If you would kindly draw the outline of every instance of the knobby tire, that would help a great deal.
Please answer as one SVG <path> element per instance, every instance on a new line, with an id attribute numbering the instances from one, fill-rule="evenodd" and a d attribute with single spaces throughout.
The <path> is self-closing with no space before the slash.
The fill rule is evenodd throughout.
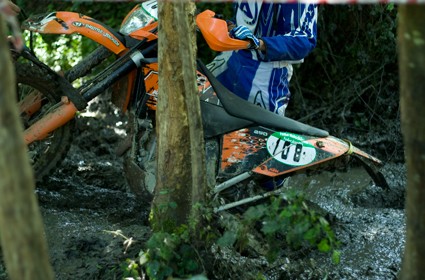
<path id="1" fill-rule="evenodd" d="M 52 109 L 61 99 L 61 95 L 58 91 L 59 86 L 45 70 L 34 64 L 30 63 L 25 63 L 15 62 L 17 91 L 18 102 L 31 92 L 38 91 L 42 97 L 42 108 L 30 116 L 21 112 L 21 119 L 25 130 L 37 120 Z M 41 182 L 48 175 L 53 173 L 55 169 L 61 163 L 70 147 L 72 136 L 73 127 L 75 126 L 75 120 L 71 121 L 54 131 L 46 138 L 40 141 L 36 141 L 28 146 L 28 150 L 29 158 L 33 167 L 36 182 Z"/>

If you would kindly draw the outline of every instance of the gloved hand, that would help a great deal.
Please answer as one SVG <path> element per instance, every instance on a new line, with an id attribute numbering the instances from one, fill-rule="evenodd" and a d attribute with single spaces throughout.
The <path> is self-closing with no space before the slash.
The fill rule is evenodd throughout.
<path id="1" fill-rule="evenodd" d="M 254 36 L 252 32 L 248 27 L 241 25 L 232 29 L 229 34 L 232 38 L 243 40 L 249 39 L 251 43 L 250 44 L 248 48 L 251 49 L 258 49 L 260 46 L 260 42 L 258 38 Z"/>

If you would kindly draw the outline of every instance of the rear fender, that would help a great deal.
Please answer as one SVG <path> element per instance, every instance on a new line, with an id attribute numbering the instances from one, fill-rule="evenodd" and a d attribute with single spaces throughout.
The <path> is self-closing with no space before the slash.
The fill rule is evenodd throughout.
<path id="1" fill-rule="evenodd" d="M 271 157 L 253 170 L 256 173 L 274 177 L 322 163 L 336 158 L 345 155 L 355 154 L 371 161 L 377 164 L 382 164 L 380 160 L 355 147 L 348 141 L 331 136 L 320 138 L 307 136 L 284 132 L 275 132 L 268 137 L 267 142 L 267 149 Z"/>
<path id="2" fill-rule="evenodd" d="M 23 22 L 22 27 L 27 30 L 45 34 L 80 34 L 104 46 L 116 54 L 119 54 L 127 49 L 124 44 L 120 41 L 118 34 L 114 34 L 115 32 L 101 23 L 87 16 L 72 12 L 64 12 L 60 11 L 31 17 Z"/>
<path id="3" fill-rule="evenodd" d="M 278 176 L 324 163 L 344 155 L 354 154 L 363 157 L 377 165 L 381 164 L 381 161 L 355 147 L 348 141 L 331 136 L 323 137 L 319 137 L 304 135 L 288 132 L 279 132 L 263 127 L 255 126 L 231 132 L 224 135 L 222 139 L 222 154 L 219 173 L 219 177 L 224 177 L 235 176 L 242 173 L 251 171 L 255 173 L 273 177 Z"/>

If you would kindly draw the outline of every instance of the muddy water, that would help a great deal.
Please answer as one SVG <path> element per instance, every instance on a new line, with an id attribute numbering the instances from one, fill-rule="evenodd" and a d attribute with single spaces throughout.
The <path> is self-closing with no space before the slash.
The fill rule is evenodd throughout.
<path id="1" fill-rule="evenodd" d="M 143 242 L 149 234 L 146 206 L 138 205 L 137 200 L 129 191 L 122 173 L 122 159 L 114 155 L 115 148 L 124 137 L 116 133 L 118 126 L 110 126 L 98 125 L 106 120 L 92 118 L 79 121 L 79 135 L 62 167 L 38 191 L 52 255 L 52 261 L 59 279 L 112 279 L 120 275 L 119 263 L 127 257 L 136 258 Z M 244 279 L 261 271 L 270 279 L 396 279 L 399 271 L 404 244 L 404 205 L 405 169 L 402 163 L 387 163 L 382 170 L 389 184 L 389 189 L 385 190 L 376 186 L 362 167 L 353 166 L 343 171 L 323 171 L 310 174 L 299 174 L 289 179 L 286 185 L 288 189 L 293 188 L 303 191 L 310 204 L 327 215 L 341 243 L 341 262 L 337 265 L 333 264 L 329 256 L 316 252 L 306 252 L 290 254 L 271 264 L 265 263 L 262 258 L 251 258 L 233 257 L 232 266 L 233 273 L 215 274 L 215 279 L 235 279 L 243 271 L 250 271 Z M 132 237 L 139 242 L 126 252 L 121 239 L 105 231 L 121 230 L 125 236 Z M 92 129 L 98 132 L 93 136 Z"/>
<path id="2" fill-rule="evenodd" d="M 78 119 L 77 124 L 76 138 L 62 166 L 43 183 L 37 186 L 37 193 L 44 221 L 53 266 L 58 279 L 120 279 L 122 271 L 120 267 L 125 258 L 136 258 L 144 242 L 150 233 L 147 224 L 147 206 L 143 205 L 130 193 L 122 172 L 122 158 L 115 156 L 115 150 L 124 138 L 122 118 L 116 114 L 102 114 Z M 289 179 L 286 185 L 288 189 L 294 188 L 303 190 L 310 204 L 327 215 L 338 238 L 341 242 L 341 262 L 337 265 L 333 264 L 328 255 L 315 252 L 295 252 L 284 255 L 273 264 L 268 264 L 262 257 L 252 258 L 232 255 L 221 255 L 219 260 L 215 262 L 218 269 L 211 279 L 249 279 L 261 272 L 269 279 L 396 279 L 399 271 L 404 244 L 404 205 L 405 171 L 403 163 L 389 163 L 382 169 L 390 187 L 387 191 L 374 185 L 369 176 L 362 168 L 354 166 L 344 171 L 325 171 L 312 174 L 299 174 Z M 119 230 L 128 238 L 133 238 L 136 242 L 128 248 L 123 245 L 124 238 L 110 233 Z M 6 279 L 4 275 L 0 271 L 0 279 Z"/>
<path id="3" fill-rule="evenodd" d="M 307 199 L 315 205 L 330 215 L 329 219 L 336 234 L 341 243 L 341 262 L 337 265 L 333 264 L 329 258 L 324 258 L 321 254 L 313 253 L 307 257 L 313 260 L 307 263 L 302 257 L 303 266 L 303 272 L 289 270 L 284 265 L 281 272 L 288 275 L 292 279 L 397 279 L 404 247 L 405 224 L 404 219 L 404 198 L 405 172 L 403 164 L 389 164 L 382 169 L 388 180 L 390 188 L 385 190 L 374 185 L 367 173 L 360 167 L 351 168 L 346 172 L 324 172 L 310 176 L 304 175 L 299 175 L 291 179 L 288 188 L 303 188 Z"/>
<path id="4" fill-rule="evenodd" d="M 51 257 L 51 261 L 56 274 L 56 279 L 121 279 L 122 271 L 120 267 L 127 258 L 136 259 L 140 250 L 142 242 L 146 240 L 150 231 L 147 225 L 147 207 L 138 203 L 137 199 L 128 189 L 122 170 L 123 160 L 115 155 L 115 149 L 121 142 L 123 138 L 121 131 L 123 125 L 120 121 L 119 116 L 98 116 L 78 119 L 77 124 L 76 138 L 67 156 L 61 166 L 51 177 L 37 187 L 37 193 L 44 221 Z M 125 238 L 131 238 L 136 242 L 128 248 L 124 245 Z M 113 233 L 118 231 L 122 232 L 122 236 Z"/>
<path id="5" fill-rule="evenodd" d="M 261 271 L 269 280 L 286 279 L 364 279 L 377 280 L 398 279 L 404 245 L 405 224 L 404 219 L 405 172 L 403 164 L 387 164 L 383 169 L 383 173 L 388 179 L 389 189 L 385 190 L 375 185 L 367 173 L 362 168 L 354 166 L 345 171 L 323 171 L 312 174 L 297 174 L 289 179 L 285 187 L 288 191 L 292 190 L 302 191 L 307 200 L 308 207 L 324 215 L 330 222 L 340 244 L 341 259 L 339 264 L 334 264 L 329 255 L 315 251 L 305 250 L 295 251 L 285 250 L 282 256 L 274 263 L 268 263 L 262 258 L 250 258 L 230 252 L 219 254 L 220 258 L 218 266 L 222 272 L 226 272 L 224 279 L 255 279 L 256 272 Z"/>

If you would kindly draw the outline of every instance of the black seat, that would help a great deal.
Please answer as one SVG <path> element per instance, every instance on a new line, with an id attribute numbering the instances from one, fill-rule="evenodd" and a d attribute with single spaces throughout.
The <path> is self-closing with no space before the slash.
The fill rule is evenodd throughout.
<path id="1" fill-rule="evenodd" d="M 241 98 L 224 87 L 200 60 L 198 60 L 198 65 L 199 69 L 208 79 L 215 91 L 221 103 L 226 111 L 229 115 L 249 121 L 260 125 L 278 130 L 291 132 L 313 136 L 322 137 L 326 137 L 330 135 L 327 131 L 310 126 L 297 121 L 290 118 L 281 116 L 258 106 Z"/>

